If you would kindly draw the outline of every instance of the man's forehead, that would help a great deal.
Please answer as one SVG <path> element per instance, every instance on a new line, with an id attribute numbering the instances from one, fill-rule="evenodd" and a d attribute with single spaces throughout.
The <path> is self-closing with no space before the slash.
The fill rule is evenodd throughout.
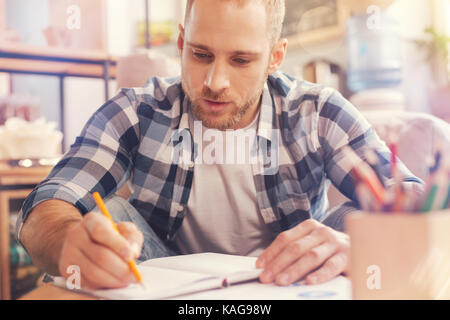
<path id="1" fill-rule="evenodd" d="M 221 2 L 239 7 L 243 7 L 249 4 L 254 3 L 266 6 L 265 0 L 188 0 L 187 3 L 186 9 L 189 14 L 194 4 L 195 3 L 199 4 L 204 3 L 208 3 L 213 4 Z"/>
<path id="2" fill-rule="evenodd" d="M 209 16 L 214 13 L 220 13 L 221 17 L 228 14 L 231 15 L 237 15 L 237 12 L 241 12 L 245 11 L 253 13 L 245 18 L 251 19 L 255 17 L 255 16 L 264 21 L 259 22 L 267 22 L 267 15 L 266 6 L 263 1 L 259 0 L 192 0 L 192 5 L 187 7 L 186 19 L 185 24 L 187 24 L 194 17 L 196 18 L 200 15 L 204 15 Z"/>
<path id="3" fill-rule="evenodd" d="M 186 30 L 186 40 L 194 44 L 211 48 L 221 48 L 227 51 L 239 51 L 252 52 L 256 53 L 266 46 L 264 42 L 268 40 L 267 33 L 266 12 L 264 6 L 258 1 L 246 1 L 247 5 L 241 7 L 233 5 L 234 1 L 216 0 L 196 0 L 192 9 L 189 20 L 185 26 Z"/>

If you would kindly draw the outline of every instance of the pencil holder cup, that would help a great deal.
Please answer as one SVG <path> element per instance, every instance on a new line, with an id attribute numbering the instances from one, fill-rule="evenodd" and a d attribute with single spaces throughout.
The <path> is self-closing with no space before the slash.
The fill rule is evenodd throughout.
<path id="1" fill-rule="evenodd" d="M 379 213 L 357 213 L 347 216 L 345 222 L 351 243 L 350 265 L 350 273 L 352 284 L 352 295 L 354 299 L 450 299 L 450 209 L 422 214 L 402 213 L 391 214 Z"/>

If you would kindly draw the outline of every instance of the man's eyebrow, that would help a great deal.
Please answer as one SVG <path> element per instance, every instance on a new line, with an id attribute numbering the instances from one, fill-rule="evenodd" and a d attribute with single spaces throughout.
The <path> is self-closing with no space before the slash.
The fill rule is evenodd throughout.
<path id="1" fill-rule="evenodd" d="M 207 46 L 199 44 L 194 43 L 187 41 L 187 44 L 188 46 L 200 49 L 207 51 L 211 51 L 210 50 Z"/>
<path id="2" fill-rule="evenodd" d="M 229 52 L 233 55 L 239 55 L 252 56 L 256 57 L 261 55 L 261 53 L 253 51 L 237 50 L 235 51 Z M 187 41 L 186 44 L 191 47 L 207 51 L 212 51 L 209 47 L 204 45 L 191 42 Z"/>

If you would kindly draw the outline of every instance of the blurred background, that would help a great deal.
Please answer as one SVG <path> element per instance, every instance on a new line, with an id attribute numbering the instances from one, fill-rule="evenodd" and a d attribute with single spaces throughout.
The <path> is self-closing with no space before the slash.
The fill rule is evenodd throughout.
<path id="1" fill-rule="evenodd" d="M 63 131 L 65 148 L 72 142 L 91 113 L 105 101 L 106 94 L 110 97 L 116 93 L 118 86 L 142 85 L 142 79 L 155 74 L 177 74 L 178 55 L 176 50 L 177 24 L 183 21 L 185 0 L 148 1 L 139 0 L 0 0 L 0 125 L 13 114 L 29 120 L 43 116 L 46 120 L 57 122 L 57 128 Z M 450 27 L 450 5 L 448 0 L 385 0 L 373 1 L 339 0 L 286 0 L 287 14 L 283 33 L 289 40 L 288 56 L 281 70 L 298 77 L 338 88 L 344 95 L 362 108 L 374 103 L 387 107 L 432 113 L 443 118 L 450 118 L 448 84 L 448 54 Z M 108 58 L 110 62 L 107 76 L 103 70 Z M 162 65 L 153 61 L 164 61 Z M 106 89 L 105 78 L 109 80 Z M 139 66 L 148 66 L 142 70 Z"/>
<path id="2" fill-rule="evenodd" d="M 15 161 L 23 167 L 36 167 L 36 158 L 41 162 L 47 158 L 47 165 L 70 146 L 91 114 L 122 87 L 142 86 L 150 76 L 171 76 L 179 74 L 179 59 L 176 47 L 177 25 L 183 21 L 185 0 L 0 0 L 0 159 L 9 160 L 8 165 L 13 167 Z M 450 121 L 449 49 L 450 43 L 450 0 L 286 0 L 287 12 L 283 35 L 289 39 L 288 55 L 281 69 L 292 75 L 309 81 L 336 88 L 358 108 L 367 114 L 376 111 L 429 114 L 443 122 Z M 11 247 L 3 231 L 1 250 L 3 298 L 18 297 L 35 285 L 36 271 L 23 249 L 11 239 Z M 7 199 L 7 207 L 0 210 L 11 212 L 19 211 L 22 194 Z M 18 187 L 2 187 L 2 176 L 10 174 L 10 166 L 3 170 L 0 164 L 0 192 Z M 21 183 L 28 188 L 46 172 L 37 172 L 35 178 Z M 14 226 L 13 220 L 2 217 L 0 224 Z"/>

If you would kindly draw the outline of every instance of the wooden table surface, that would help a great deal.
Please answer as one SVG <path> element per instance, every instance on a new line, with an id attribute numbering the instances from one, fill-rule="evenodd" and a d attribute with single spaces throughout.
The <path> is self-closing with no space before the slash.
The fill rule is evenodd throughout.
<path id="1" fill-rule="evenodd" d="M 48 283 L 40 286 L 34 290 L 23 296 L 18 300 L 99 300 L 92 296 L 87 295 L 57 287 L 50 283 Z"/>

